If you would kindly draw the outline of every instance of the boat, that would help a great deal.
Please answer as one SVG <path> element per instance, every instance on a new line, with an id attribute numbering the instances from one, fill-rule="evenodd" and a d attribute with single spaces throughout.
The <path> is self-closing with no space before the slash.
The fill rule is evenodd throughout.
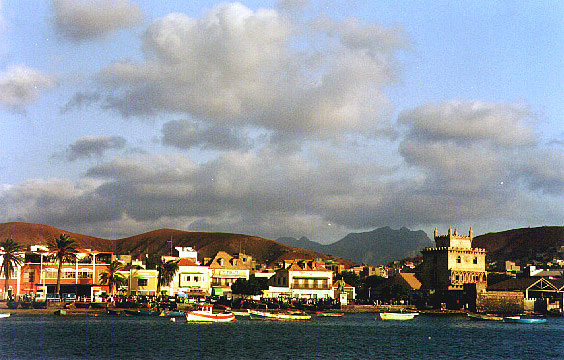
<path id="1" fill-rule="evenodd" d="M 337 317 L 344 316 L 344 313 L 336 312 L 331 312 L 317 311 L 316 314 L 317 316 L 326 317 Z"/>
<path id="2" fill-rule="evenodd" d="M 503 317 L 503 322 L 510 323 L 523 323 L 528 324 L 541 323 L 545 323 L 547 320 L 544 318 L 535 318 L 516 316 L 511 316 L 507 317 Z"/>
<path id="3" fill-rule="evenodd" d="M 234 310 L 232 311 L 235 316 L 245 316 L 245 317 L 249 316 L 249 312 L 245 309 L 240 309 L 238 310 Z"/>
<path id="4" fill-rule="evenodd" d="M 91 308 L 94 309 L 108 309 L 106 308 L 110 305 L 106 302 L 91 302 L 90 305 Z"/>
<path id="5" fill-rule="evenodd" d="M 224 312 L 216 313 L 213 312 L 213 304 L 199 304 L 196 310 L 186 312 L 186 320 L 189 322 L 227 322 L 236 321 L 235 315 L 229 310 L 225 310 Z"/>
<path id="6" fill-rule="evenodd" d="M 125 309 L 124 311 L 126 316 L 156 316 L 160 315 L 161 312 L 159 311 L 143 310 L 138 309 L 134 310 L 129 309 Z"/>
<path id="7" fill-rule="evenodd" d="M 0 313 L 0 318 L 5 318 L 10 317 L 10 313 Z"/>
<path id="8" fill-rule="evenodd" d="M 302 320 L 307 320 L 311 319 L 311 316 L 307 314 L 300 311 L 271 311 L 253 310 L 249 309 L 248 311 L 251 319 L 270 320 L 281 320 L 285 321 Z"/>
<path id="9" fill-rule="evenodd" d="M 489 314 L 468 313 L 467 312 L 467 316 L 472 320 L 483 321 L 502 321 L 503 319 L 502 317 L 490 314 Z"/>
<path id="10" fill-rule="evenodd" d="M 160 312 L 159 316 L 168 317 L 181 317 L 185 316 L 185 312 L 181 311 L 164 310 Z"/>
<path id="11" fill-rule="evenodd" d="M 67 314 L 66 310 L 62 309 L 61 309 L 54 311 L 54 315 L 60 316 L 67 315 Z"/>
<path id="12" fill-rule="evenodd" d="M 112 309 L 107 309 L 107 314 L 110 315 L 121 315 L 122 312 L 120 310 Z"/>
<path id="13" fill-rule="evenodd" d="M 417 312 L 381 312 L 383 313 L 379 313 L 381 320 L 411 320 L 420 314 Z"/>

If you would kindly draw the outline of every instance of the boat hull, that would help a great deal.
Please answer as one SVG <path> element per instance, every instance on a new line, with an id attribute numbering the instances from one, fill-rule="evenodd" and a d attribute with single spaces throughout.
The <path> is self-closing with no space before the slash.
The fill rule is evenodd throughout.
<path id="1" fill-rule="evenodd" d="M 270 312 L 254 310 L 249 310 L 249 314 L 251 319 L 262 320 L 275 320 L 288 321 L 303 320 L 307 320 L 311 319 L 311 316 L 306 314 L 297 314 L 277 312 Z"/>
<path id="2" fill-rule="evenodd" d="M 208 312 L 195 310 L 197 311 L 192 311 L 186 312 L 186 320 L 189 322 L 230 322 L 236 320 L 234 313 L 223 313 L 211 314 Z"/>
<path id="3" fill-rule="evenodd" d="M 503 322 L 510 323 L 518 323 L 529 324 L 544 323 L 548 320 L 541 318 L 522 318 L 518 316 L 514 316 L 510 317 L 505 317 L 503 318 Z"/>
<path id="4" fill-rule="evenodd" d="M 344 313 L 328 312 L 316 312 L 316 315 L 322 317 L 339 317 L 344 316 Z"/>
<path id="5" fill-rule="evenodd" d="M 379 313 L 380 319 L 383 320 L 393 320 L 402 321 L 411 320 L 416 317 L 420 313 L 414 312 L 412 313 Z"/>
<path id="6" fill-rule="evenodd" d="M 0 318 L 5 318 L 10 317 L 10 313 L 1 313 L 0 316 Z"/>
<path id="7" fill-rule="evenodd" d="M 504 319 L 502 317 L 488 314 L 480 314 L 468 313 L 467 315 L 471 320 L 482 321 L 500 321 Z"/>

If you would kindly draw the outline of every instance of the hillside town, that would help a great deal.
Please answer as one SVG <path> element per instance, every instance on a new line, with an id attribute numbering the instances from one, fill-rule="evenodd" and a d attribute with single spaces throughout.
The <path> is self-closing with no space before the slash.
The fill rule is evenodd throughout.
<path id="1" fill-rule="evenodd" d="M 422 249 L 421 256 L 377 266 L 365 264 L 347 267 L 334 260 L 295 258 L 269 264 L 261 263 L 243 251 L 233 254 L 220 250 L 212 257 L 201 257 L 193 247 L 171 247 L 169 256 L 156 256 L 148 254 L 141 258 L 77 247 L 72 238 L 63 234 L 48 245 L 18 246 L 14 240 L 8 239 L 1 243 L 0 262 L 2 266 L 0 281 L 0 299 L 16 307 L 44 307 L 53 302 L 103 304 L 115 304 L 126 299 L 159 298 L 174 299 L 174 303 L 193 303 L 208 300 L 232 303 L 245 301 L 290 303 L 312 306 L 319 304 L 341 309 L 369 307 L 406 306 L 425 310 L 512 313 L 532 312 L 558 314 L 563 314 L 564 290 L 563 248 L 558 251 L 561 256 L 544 263 L 518 264 L 507 260 L 503 269 L 499 269 L 499 264 L 487 264 L 486 249 L 472 247 L 473 234 L 471 227 L 467 235 L 462 235 L 451 228 L 442 236 L 435 227 L 434 238 L 435 246 Z"/>

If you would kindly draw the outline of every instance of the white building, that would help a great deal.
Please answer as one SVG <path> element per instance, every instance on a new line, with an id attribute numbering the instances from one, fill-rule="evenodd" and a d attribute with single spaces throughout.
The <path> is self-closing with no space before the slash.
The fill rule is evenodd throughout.
<path id="1" fill-rule="evenodd" d="M 273 298 L 282 297 L 317 299 L 324 298 L 332 298 L 333 294 L 332 286 L 333 284 L 333 272 L 325 268 L 323 262 L 310 260 L 296 260 L 284 268 L 277 270 L 274 276 L 270 279 L 269 296 Z"/>

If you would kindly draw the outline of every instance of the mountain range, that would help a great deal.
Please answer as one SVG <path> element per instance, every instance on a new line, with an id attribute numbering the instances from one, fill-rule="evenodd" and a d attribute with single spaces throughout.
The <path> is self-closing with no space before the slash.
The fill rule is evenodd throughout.
<path id="1" fill-rule="evenodd" d="M 325 245 L 310 240 L 305 237 L 298 239 L 287 237 L 278 238 L 277 241 L 290 246 L 297 247 L 344 258 L 349 259 L 358 264 L 367 264 L 371 265 L 384 264 L 397 260 L 418 255 L 424 247 L 434 246 L 434 242 L 430 240 L 424 231 L 413 231 L 403 227 L 398 230 L 394 230 L 389 227 L 383 227 L 368 232 L 356 233 L 351 233 L 347 235 L 342 239 L 333 243 Z"/>

